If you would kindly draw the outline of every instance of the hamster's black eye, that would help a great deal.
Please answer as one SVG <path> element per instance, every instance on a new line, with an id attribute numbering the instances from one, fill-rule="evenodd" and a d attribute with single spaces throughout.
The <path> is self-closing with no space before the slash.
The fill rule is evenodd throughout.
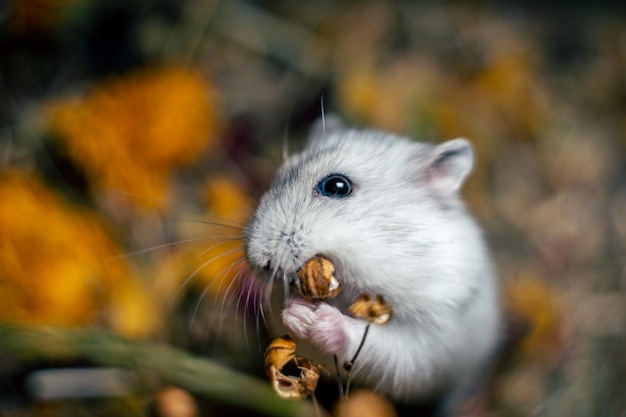
<path id="1" fill-rule="evenodd" d="M 339 174 L 331 174 L 320 181 L 317 186 L 317 189 L 322 196 L 334 198 L 343 198 L 347 197 L 351 194 L 352 190 L 352 184 L 349 178 L 343 175 Z"/>

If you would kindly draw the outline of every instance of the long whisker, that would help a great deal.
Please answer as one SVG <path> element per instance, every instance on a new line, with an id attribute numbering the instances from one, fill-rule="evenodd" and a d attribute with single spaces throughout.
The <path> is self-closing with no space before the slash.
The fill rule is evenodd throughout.
<path id="1" fill-rule="evenodd" d="M 225 236 L 221 241 L 213 245 L 202 251 L 193 258 L 190 262 L 194 262 L 212 250 L 224 244 L 236 241 L 241 241 L 241 237 L 235 237 Z M 224 252 L 210 259 L 218 259 L 224 256 Z M 239 246 L 238 248 L 243 250 L 243 246 Z"/>
<path id="2" fill-rule="evenodd" d="M 326 137 L 326 125 L 325 120 L 324 101 L 324 97 L 322 92 L 320 100 L 321 109 L 322 129 L 323 138 L 324 137 Z"/>
<path id="3" fill-rule="evenodd" d="M 259 303 L 258 307 L 255 303 L 256 312 L 255 310 L 255 327 L 257 344 L 257 348 L 260 352 L 264 350 L 261 344 L 261 322 L 266 330 L 269 327 L 266 321 L 265 316 L 262 305 Z"/>
<path id="4" fill-rule="evenodd" d="M 169 242 L 138 250 L 118 255 L 112 256 L 111 259 L 127 259 L 136 256 L 154 251 L 179 245 L 188 245 L 193 243 L 204 242 L 219 238 L 222 239 L 227 239 L 233 241 L 241 239 L 241 237 L 231 236 L 211 236 L 209 237 L 205 237 L 182 240 L 171 242 Z"/>
<path id="5" fill-rule="evenodd" d="M 140 200 L 152 202 L 164 203 L 186 209 L 190 209 L 191 207 L 178 201 L 171 200 L 167 199 L 159 198 L 148 197 L 145 195 L 124 190 L 114 187 L 106 187 L 106 188 L 117 193 L 131 197 Z"/>
<path id="6" fill-rule="evenodd" d="M 223 317 L 227 307 L 229 310 L 234 298 L 237 300 L 235 308 L 236 316 L 239 309 L 239 304 L 240 298 L 231 296 L 230 294 L 233 289 L 238 283 L 239 279 L 241 279 L 241 270 L 239 270 L 231 280 L 228 284 L 226 289 L 222 295 L 222 299 L 219 316 Z M 233 262 L 226 268 L 220 272 L 221 278 L 219 281 L 220 285 L 224 280 L 229 275 L 233 268 L 236 268 L 241 260 L 241 257 Z M 220 324 L 218 332 L 220 335 L 222 332 L 223 320 L 220 320 Z M 228 304 L 225 303 L 228 299 Z M 231 253 L 235 253 L 233 250 Z M 246 337 L 245 333 L 243 337 Z"/>
<path id="7" fill-rule="evenodd" d="M 244 327 L 244 339 L 247 349 L 250 350 L 250 344 L 248 336 L 248 330 L 247 328 L 248 322 L 247 318 L 250 313 L 248 309 L 252 307 L 252 315 L 255 319 L 256 325 L 256 332 L 257 348 L 261 349 L 261 340 L 258 322 L 259 313 L 256 309 L 257 288 L 254 286 L 256 282 L 250 282 L 250 277 L 247 281 L 242 283 L 240 290 L 245 292 L 245 294 L 240 293 L 237 299 L 236 312 L 239 312 L 240 304 L 244 299 L 243 323 Z M 239 278 L 243 277 L 245 272 L 239 269 L 238 274 Z M 255 303 L 251 303 L 251 297 L 254 302 Z"/>
<path id="8" fill-rule="evenodd" d="M 229 283 L 227 287 L 222 296 L 222 299 L 220 311 L 221 311 L 223 315 L 223 312 L 226 306 L 226 300 L 229 299 L 229 305 L 233 303 L 230 294 L 233 287 L 237 280 L 234 278 L 241 277 L 241 271 L 238 271 L 237 273 Z M 241 258 L 232 263 L 222 272 L 219 274 L 223 276 L 220 280 L 220 284 L 226 278 L 233 268 L 237 267 Z M 238 311 L 240 299 L 239 297 L 235 297 L 237 300 L 236 307 L 236 311 Z M 232 253 L 236 253 L 233 250 Z"/>
<path id="9" fill-rule="evenodd" d="M 266 316 L 265 311 L 263 297 L 260 295 L 263 293 L 259 293 L 258 300 L 258 314 L 255 315 L 256 332 L 259 350 L 262 350 L 262 348 L 259 344 L 261 339 L 260 334 L 260 329 L 261 323 L 267 330 L 271 327 Z M 267 306 L 271 315 L 271 304 L 268 303 Z M 269 284 L 271 292 L 271 287 L 272 283 Z M 257 305 L 255 302 L 255 306 Z"/>
<path id="10" fill-rule="evenodd" d="M 289 146 L 288 134 L 289 136 L 289 124 L 287 123 L 285 127 L 285 130 L 283 134 L 282 143 L 282 159 L 284 163 L 288 158 L 289 156 L 288 144 Z"/>
<path id="11" fill-rule="evenodd" d="M 204 288 L 198 300 L 195 305 L 192 316 L 190 322 L 189 331 L 192 327 L 200 307 L 202 301 L 211 287 L 218 281 L 214 279 L 211 283 Z M 241 248 L 235 248 L 208 260 L 204 262 L 195 270 L 193 274 L 194 276 L 206 266 L 215 260 L 220 258 L 224 256 L 228 256 L 241 250 Z M 223 276 L 220 282 L 226 277 L 226 273 L 219 273 Z M 235 262 L 234 262 L 226 269 L 230 269 Z M 232 282 L 228 285 L 232 284 Z"/>
<path id="12" fill-rule="evenodd" d="M 204 224 L 221 227 L 230 228 L 241 231 L 245 229 L 245 224 L 232 219 L 224 219 L 226 220 L 232 223 L 232 224 L 221 223 L 207 220 L 190 217 L 182 216 L 178 216 L 179 219 L 196 223 Z"/>
<path id="13" fill-rule="evenodd" d="M 258 297 L 258 312 L 261 319 L 263 323 L 266 328 L 270 326 L 267 320 L 263 306 L 263 299 L 262 297 Z M 257 319 L 257 334 L 258 332 L 258 321 Z M 267 307 L 271 310 L 271 305 Z"/>
<path id="14" fill-rule="evenodd" d="M 233 249 L 222 253 L 205 261 L 190 274 L 179 287 L 173 295 L 170 304 L 170 308 L 173 308 L 175 302 L 180 293 L 191 281 L 204 267 L 212 262 L 225 256 L 228 256 L 233 253 L 243 250 L 242 246 Z M 225 240 L 213 245 L 195 257 L 192 262 L 198 259 L 209 251 L 221 245 L 237 240 L 238 239 L 233 239 L 229 240 Z"/>
<path id="15" fill-rule="evenodd" d="M 209 290 L 210 286 L 210 285 L 205 287 L 201 293 L 199 298 L 195 304 L 191 319 L 189 324 L 188 331 L 191 332 L 198 312 L 204 298 Z"/>
<path id="16" fill-rule="evenodd" d="M 284 302 L 286 306 L 287 301 L 288 303 L 289 297 L 289 283 L 285 272 L 283 272 L 283 277 L 282 275 L 283 280 L 284 292 L 284 298 L 283 302 Z M 297 281 L 297 284 L 299 288 L 299 281 Z"/>
<path id="17" fill-rule="evenodd" d="M 258 298 L 258 310 L 259 314 L 255 316 L 256 318 L 256 328 L 257 340 L 260 340 L 260 332 L 261 320 L 266 329 L 271 327 L 264 308 L 267 308 L 267 313 L 272 314 L 273 307 L 271 302 L 271 298 L 277 276 L 279 272 L 276 268 L 271 271 L 268 281 L 270 281 L 261 287 L 261 292 Z"/>
<path id="18" fill-rule="evenodd" d="M 245 287 L 246 283 L 242 281 L 244 275 L 244 271 L 242 269 L 238 269 L 229 286 L 225 294 L 229 291 L 230 287 L 233 283 L 237 283 L 240 293 L 236 296 L 235 315 L 235 323 L 237 326 L 239 319 L 239 313 L 240 305 L 242 297 L 241 291 L 244 290 L 248 291 L 249 290 Z M 248 314 L 248 301 L 249 297 L 246 293 L 246 301 L 244 304 L 244 309 L 242 317 L 243 330 L 244 338 L 244 342 L 245 346 L 249 348 L 248 334 L 247 327 L 247 322 L 246 318 Z"/>
<path id="19" fill-rule="evenodd" d="M 262 302 L 264 302 L 267 307 L 268 305 L 268 312 L 273 315 L 273 307 L 271 301 L 271 297 L 274 290 L 274 286 L 277 275 L 279 271 L 277 270 L 272 270 L 271 275 L 270 273 L 269 281 L 268 285 L 265 285 L 264 288 Z"/>

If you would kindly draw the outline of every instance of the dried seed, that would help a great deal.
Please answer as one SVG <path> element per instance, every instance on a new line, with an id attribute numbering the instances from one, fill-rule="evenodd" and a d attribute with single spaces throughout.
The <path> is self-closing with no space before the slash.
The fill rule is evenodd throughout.
<path id="1" fill-rule="evenodd" d="M 310 301 L 317 300 L 321 300 L 327 298 L 332 298 L 338 295 L 341 289 L 340 282 L 333 276 L 335 268 L 331 261 L 321 256 L 317 256 L 312 258 L 303 265 L 298 272 L 299 284 L 299 290 L 302 297 Z"/>
<path id="2" fill-rule="evenodd" d="M 390 306 L 385 303 L 382 296 L 379 294 L 375 300 L 368 294 L 364 294 L 358 297 L 356 302 L 349 307 L 349 310 L 355 317 L 363 319 L 370 323 L 378 325 L 384 325 L 390 320 L 392 311 Z"/>
<path id="3" fill-rule="evenodd" d="M 285 335 L 274 339 L 267 348 L 265 352 L 265 369 L 266 373 L 270 378 L 270 369 L 272 366 L 279 370 L 283 368 L 284 365 L 295 358 L 295 353 L 296 345 L 289 335 Z"/>
<path id="4" fill-rule="evenodd" d="M 274 390 L 280 397 L 288 399 L 302 399 L 312 394 L 316 388 L 319 378 L 319 371 L 321 366 L 307 359 L 295 356 L 295 342 L 287 335 L 273 340 L 266 350 L 265 357 L 265 370 Z M 287 375 L 282 372 L 284 367 L 292 361 L 300 375 Z"/>

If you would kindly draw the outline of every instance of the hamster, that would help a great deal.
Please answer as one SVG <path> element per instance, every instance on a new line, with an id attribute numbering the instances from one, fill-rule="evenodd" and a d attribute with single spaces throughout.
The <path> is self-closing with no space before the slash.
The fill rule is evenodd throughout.
<path id="1" fill-rule="evenodd" d="M 246 257 L 251 266 L 273 283 L 280 282 L 287 286 L 295 281 L 298 268 L 318 254 L 332 261 L 342 289 L 338 297 L 320 302 L 305 301 L 294 291 L 284 303 L 280 319 L 300 348 L 306 343 L 327 359 L 337 354 L 340 364 L 350 359 L 361 341 L 366 323 L 351 316 L 347 308 L 362 294 L 381 295 L 393 311 L 391 320 L 384 326 L 372 326 L 352 373 L 356 380 L 394 399 L 406 402 L 419 401 L 444 393 L 455 395 L 471 387 L 472 381 L 486 363 L 498 339 L 500 316 L 498 290 L 490 256 L 480 229 L 464 207 L 458 193 L 474 164 L 473 150 L 466 139 L 456 139 L 436 145 L 414 142 L 402 137 L 378 131 L 345 129 L 335 123 L 332 131 L 315 129 L 303 151 L 288 158 L 277 173 L 269 189 L 262 197 L 244 233 Z"/>

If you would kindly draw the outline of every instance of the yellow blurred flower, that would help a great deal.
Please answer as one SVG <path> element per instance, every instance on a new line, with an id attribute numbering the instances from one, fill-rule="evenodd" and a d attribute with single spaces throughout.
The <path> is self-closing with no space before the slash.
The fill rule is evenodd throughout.
<path id="1" fill-rule="evenodd" d="M 424 59 L 410 57 L 397 59 L 387 65 L 378 67 L 371 63 L 355 61 L 344 65 L 340 72 L 337 86 L 339 103 L 345 113 L 364 124 L 399 133 L 404 133 L 408 132 L 424 123 L 421 119 L 428 116 L 429 106 L 436 97 L 437 87 L 442 81 L 433 64 Z"/>
<path id="2" fill-rule="evenodd" d="M 177 269 L 187 271 L 180 277 L 183 281 L 190 278 L 189 285 L 207 289 L 211 294 L 221 296 L 226 292 L 233 281 L 241 274 L 246 274 L 246 269 L 243 253 L 243 228 L 251 212 L 253 201 L 242 185 L 236 180 L 225 175 L 218 175 L 208 179 L 204 187 L 206 198 L 209 219 L 206 223 L 190 222 L 180 222 L 179 235 L 182 241 L 190 240 L 194 241 L 201 239 L 200 244 L 187 247 L 180 250 L 174 261 L 180 265 Z"/>
<path id="3" fill-rule="evenodd" d="M 64 202 L 34 178 L 23 174 L 11 172 L 0 174 L 0 320 L 14 324 L 38 325 L 78 326 L 93 323 L 104 317 L 113 328 L 123 334 L 133 336 L 150 333 L 155 327 L 147 300 L 139 296 L 145 292 L 137 288 L 138 283 L 129 273 L 125 264 L 110 259 L 119 252 L 106 234 L 101 223 L 93 216 Z M 132 294 L 140 295 L 132 298 L 118 296 Z"/>
<path id="4" fill-rule="evenodd" d="M 254 201 L 239 182 L 227 176 L 216 176 L 209 178 L 205 187 L 208 205 L 211 212 L 220 219 L 229 224 L 246 224 L 249 217 L 254 206 Z"/>
<path id="5" fill-rule="evenodd" d="M 210 177 L 205 187 L 208 207 L 215 218 L 215 222 L 227 226 L 213 225 L 205 229 L 206 237 L 215 236 L 215 239 L 210 239 L 206 244 L 210 247 L 199 257 L 195 254 L 196 264 L 203 264 L 198 274 L 200 284 L 206 286 L 215 294 L 223 294 L 237 275 L 243 273 L 245 269 L 243 261 L 243 226 L 250 216 L 253 205 L 253 200 L 239 182 L 225 175 Z"/>
<path id="6" fill-rule="evenodd" d="M 217 118 L 213 92 L 199 77 L 183 69 L 170 69 L 146 71 L 108 81 L 95 88 L 85 97 L 62 100 L 50 108 L 50 129 L 54 137 L 64 144 L 70 157 L 83 168 L 93 186 L 100 189 L 108 187 L 139 196 L 140 203 L 147 206 L 162 207 L 170 174 L 179 166 L 192 163 L 213 140 L 217 131 Z"/>

